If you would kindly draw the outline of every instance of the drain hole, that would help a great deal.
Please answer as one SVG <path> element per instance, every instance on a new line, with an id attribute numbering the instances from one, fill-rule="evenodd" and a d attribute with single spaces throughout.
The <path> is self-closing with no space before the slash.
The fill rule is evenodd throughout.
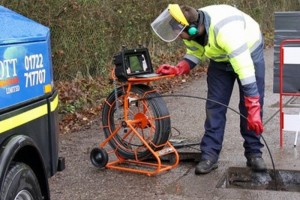
<path id="1" fill-rule="evenodd" d="M 217 186 L 219 188 L 236 188 L 243 189 L 266 190 L 289 191 L 296 192 L 300 192 L 300 171 L 280 170 L 275 170 L 276 178 L 275 178 L 273 170 L 268 170 L 265 172 L 254 172 L 249 168 L 230 167 L 226 172 L 219 182 Z"/>

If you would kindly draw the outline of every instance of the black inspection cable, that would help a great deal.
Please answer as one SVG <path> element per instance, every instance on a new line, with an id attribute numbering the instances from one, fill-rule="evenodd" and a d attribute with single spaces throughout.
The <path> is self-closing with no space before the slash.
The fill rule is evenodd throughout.
<path id="1" fill-rule="evenodd" d="M 169 95 L 161 95 L 153 98 L 168 97 L 182 97 L 186 98 L 199 99 L 207 101 L 210 101 L 223 106 L 231 110 L 242 117 L 247 120 L 247 118 L 239 112 L 236 110 L 220 102 L 210 99 L 202 97 L 189 95 L 179 94 L 171 94 Z M 262 134 L 260 135 L 264 142 L 267 148 L 272 164 L 274 176 L 274 178 L 276 190 L 278 190 L 278 185 L 277 181 L 275 165 L 274 162 L 273 157 L 267 143 Z M 275 117 L 280 110 L 277 110 L 269 119 L 268 118 L 264 124 L 265 125 L 272 119 Z M 148 97 L 150 98 L 143 98 L 137 100 L 151 99 L 152 98 L 153 97 Z M 290 98 L 286 103 L 285 105 L 286 105 L 294 98 Z M 191 144 L 194 145 L 198 145 L 196 144 Z M 187 145 L 189 145 L 188 143 Z"/>

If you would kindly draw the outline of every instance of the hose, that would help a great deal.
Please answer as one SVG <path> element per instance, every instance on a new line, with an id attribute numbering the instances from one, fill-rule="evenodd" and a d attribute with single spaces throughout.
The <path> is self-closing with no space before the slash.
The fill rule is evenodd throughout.
<path id="1" fill-rule="evenodd" d="M 210 99 L 202 97 L 189 95 L 179 94 L 171 94 L 169 95 L 162 95 L 159 97 L 181 97 L 188 98 L 197 99 L 214 102 L 215 103 L 223 106 L 229 109 L 245 119 L 247 119 L 246 117 L 236 110 L 220 102 Z M 260 136 L 262 139 L 266 147 L 270 157 L 272 164 L 274 176 L 274 179 L 276 190 L 278 190 L 278 186 L 276 174 L 276 170 L 272 154 L 267 143 L 262 134 Z M 280 110 L 277 110 L 269 119 L 268 118 L 264 124 L 265 125 L 269 123 L 269 121 L 275 117 Z M 185 144 L 189 146 L 194 145 L 200 145 L 200 143 L 193 143 L 191 144 Z M 285 104 L 286 105 L 294 98 L 290 98 Z M 141 100 L 140 98 L 139 100 Z"/>

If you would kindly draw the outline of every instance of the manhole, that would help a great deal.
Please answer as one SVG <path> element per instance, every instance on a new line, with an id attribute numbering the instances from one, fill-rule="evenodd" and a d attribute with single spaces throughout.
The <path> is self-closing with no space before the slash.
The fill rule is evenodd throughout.
<path id="1" fill-rule="evenodd" d="M 249 168 L 230 167 L 222 178 L 219 182 L 217 186 L 219 188 L 237 188 L 242 189 L 265 190 L 289 191 L 293 192 L 300 192 L 300 171 L 282 170 L 274 170 L 268 170 L 265 172 L 254 172 Z"/>

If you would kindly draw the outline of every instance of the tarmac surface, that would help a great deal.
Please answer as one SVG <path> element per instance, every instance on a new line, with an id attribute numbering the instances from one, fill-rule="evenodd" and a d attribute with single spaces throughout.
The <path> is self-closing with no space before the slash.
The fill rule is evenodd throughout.
<path id="1" fill-rule="evenodd" d="M 102 130 L 98 127 L 85 131 L 62 135 L 60 139 L 60 156 L 66 157 L 66 169 L 50 179 L 51 199 L 78 200 L 105 199 L 152 199 L 156 200 L 203 199 L 215 200 L 222 199 L 226 200 L 241 199 L 245 200 L 250 199 L 270 199 L 274 200 L 285 199 L 300 199 L 300 167 L 299 150 L 300 142 L 298 138 L 298 146 L 294 147 L 295 133 L 285 131 L 283 147 L 280 149 L 279 113 L 279 94 L 273 94 L 273 49 L 266 49 L 265 53 L 266 63 L 266 91 L 264 113 L 265 131 L 263 135 L 272 155 L 276 170 L 281 171 L 291 171 L 296 173 L 286 175 L 294 177 L 293 191 L 285 191 L 265 188 L 264 182 L 268 182 L 270 176 L 250 173 L 250 177 L 256 176 L 259 180 L 253 189 L 251 181 L 247 186 L 251 189 L 241 188 L 225 188 L 224 177 L 228 170 L 250 172 L 246 167 L 246 160 L 243 154 L 243 140 L 239 132 L 239 115 L 228 109 L 224 142 L 217 169 L 206 175 L 194 175 L 194 169 L 196 164 L 193 160 L 180 162 L 176 168 L 150 177 L 145 175 L 109 169 L 99 170 L 92 165 L 89 158 L 91 149 L 97 146 L 104 139 Z M 172 139 L 180 139 L 184 141 L 196 143 L 200 141 L 204 133 L 203 125 L 205 118 L 205 100 L 177 97 L 165 98 L 171 116 L 172 126 Z M 202 97 L 206 97 L 206 75 L 175 89 L 174 94 L 181 94 Z M 235 88 L 229 107 L 238 110 L 238 88 Z M 263 156 L 271 175 L 272 168 L 271 158 L 265 146 Z M 199 153 L 199 146 L 197 145 L 192 148 L 185 148 L 177 151 Z M 289 112 L 299 113 L 300 107 L 295 106 L 287 108 Z M 243 184 L 242 180 L 239 184 Z"/>

